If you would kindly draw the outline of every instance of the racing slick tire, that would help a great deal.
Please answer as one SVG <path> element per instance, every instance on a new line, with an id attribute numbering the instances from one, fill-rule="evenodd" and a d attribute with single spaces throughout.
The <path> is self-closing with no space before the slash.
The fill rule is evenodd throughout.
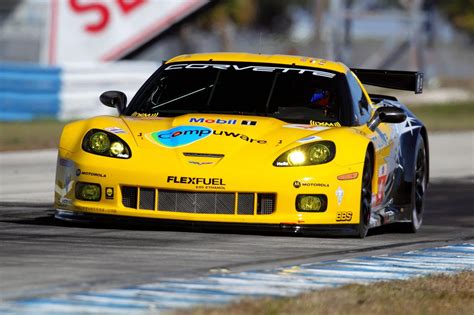
<path id="1" fill-rule="evenodd" d="M 424 200 L 428 181 L 427 174 L 428 176 L 427 167 L 427 158 L 425 145 L 423 137 L 419 135 L 415 152 L 414 181 L 412 187 L 412 207 L 409 222 L 402 223 L 400 227 L 402 232 L 415 233 L 418 231 L 422 224 L 424 208 Z"/>
<path id="2" fill-rule="evenodd" d="M 366 237 L 369 227 L 371 214 L 372 192 L 372 185 L 373 169 L 372 160 L 369 152 L 367 151 L 364 162 L 363 175 L 362 173 L 361 195 L 360 216 L 360 220 L 356 230 L 356 236 L 362 239 Z"/>

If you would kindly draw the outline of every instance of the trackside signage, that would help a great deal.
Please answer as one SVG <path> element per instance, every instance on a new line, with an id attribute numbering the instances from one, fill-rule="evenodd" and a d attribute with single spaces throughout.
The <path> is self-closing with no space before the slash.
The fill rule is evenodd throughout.
<path id="1" fill-rule="evenodd" d="M 87 62 L 116 60 L 165 30 L 175 23 L 194 12 L 209 2 L 209 0 L 51 0 L 50 26 L 48 52 L 48 60 L 50 64 L 54 64 L 66 62 Z"/>

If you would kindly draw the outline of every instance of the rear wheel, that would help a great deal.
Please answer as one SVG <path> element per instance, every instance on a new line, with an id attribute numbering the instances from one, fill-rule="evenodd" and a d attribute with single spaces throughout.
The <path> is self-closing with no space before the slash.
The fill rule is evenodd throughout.
<path id="1" fill-rule="evenodd" d="M 416 233 L 421 226 L 423 218 L 424 204 L 424 200 L 427 183 L 428 179 L 426 150 L 423 138 L 420 136 L 417 144 L 415 160 L 415 169 L 412 193 L 413 206 L 412 207 L 410 222 L 404 224 L 404 229 L 408 232 Z"/>
<path id="2" fill-rule="evenodd" d="M 371 214 L 372 191 L 372 187 L 373 167 L 371 157 L 368 151 L 365 157 L 362 179 L 361 192 L 360 219 L 360 221 L 357 227 L 357 233 L 356 235 L 360 238 L 365 238 L 368 232 Z"/>

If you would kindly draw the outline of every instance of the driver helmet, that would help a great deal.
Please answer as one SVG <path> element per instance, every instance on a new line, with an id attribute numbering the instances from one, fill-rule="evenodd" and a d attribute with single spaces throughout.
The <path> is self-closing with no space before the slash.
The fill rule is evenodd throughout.
<path id="1" fill-rule="evenodd" d="M 321 89 L 316 89 L 314 93 L 312 94 L 310 102 L 313 105 L 326 107 L 329 106 L 330 96 L 330 95 L 329 91 Z"/>

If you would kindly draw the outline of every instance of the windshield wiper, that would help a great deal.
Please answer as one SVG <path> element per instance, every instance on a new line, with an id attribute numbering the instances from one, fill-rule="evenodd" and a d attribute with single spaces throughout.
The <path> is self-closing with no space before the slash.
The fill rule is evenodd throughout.
<path id="1" fill-rule="evenodd" d="M 268 116 L 268 112 L 271 99 L 273 95 L 273 94 L 277 79 L 278 79 L 280 72 L 276 72 L 274 77 L 270 91 L 265 105 L 265 116 Z"/>
<path id="2" fill-rule="evenodd" d="M 221 74 L 222 70 L 218 70 L 217 73 L 216 78 L 213 84 L 212 85 L 212 90 L 211 90 L 205 107 L 205 111 L 209 111 L 211 103 L 211 101 L 214 95 L 215 91 L 216 88 Z"/>
<path id="3" fill-rule="evenodd" d="M 163 93 L 166 88 L 166 84 L 165 82 L 167 79 L 167 77 L 162 77 L 164 78 L 161 78 L 158 84 L 156 89 L 153 92 L 150 97 L 149 102 L 154 105 L 158 105 L 159 102 Z M 160 92 L 156 101 L 156 103 L 154 100 L 155 96 L 158 92 L 158 91 Z"/>
<path id="4" fill-rule="evenodd" d="M 151 108 L 151 109 L 155 109 L 159 107 L 163 106 L 176 101 L 187 97 L 195 94 L 206 90 L 214 86 L 214 84 L 211 84 L 211 85 L 201 88 L 186 94 L 180 96 L 168 101 L 157 105 Z"/>

